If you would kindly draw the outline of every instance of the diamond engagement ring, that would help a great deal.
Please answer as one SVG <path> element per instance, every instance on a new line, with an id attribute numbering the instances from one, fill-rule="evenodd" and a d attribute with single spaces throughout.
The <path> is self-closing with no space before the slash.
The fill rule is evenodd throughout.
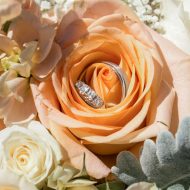
<path id="1" fill-rule="evenodd" d="M 92 107 L 97 109 L 102 107 L 104 104 L 104 102 L 100 96 L 89 86 L 80 80 L 75 83 L 75 87 L 80 96 L 86 103 Z M 122 96 L 121 101 L 125 98 L 127 94 L 128 84 L 127 78 L 125 74 L 122 70 L 118 65 L 111 62 L 110 62 L 105 61 L 101 63 L 108 65 L 116 74 L 121 83 L 122 89 Z"/>
<path id="2" fill-rule="evenodd" d="M 77 91 L 81 97 L 86 103 L 92 107 L 98 109 L 96 108 L 100 108 L 104 105 L 104 101 L 97 95 L 95 91 L 86 84 L 85 83 L 81 81 L 77 81 L 75 84 L 75 86 L 77 90 Z"/>

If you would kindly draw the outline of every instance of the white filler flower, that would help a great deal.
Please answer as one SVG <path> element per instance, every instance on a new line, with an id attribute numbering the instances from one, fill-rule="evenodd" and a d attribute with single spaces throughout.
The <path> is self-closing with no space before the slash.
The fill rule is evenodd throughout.
<path id="1" fill-rule="evenodd" d="M 7 168 L 16 174 L 25 176 L 28 181 L 34 184 L 39 188 L 41 188 L 44 182 L 48 176 L 60 162 L 62 158 L 61 151 L 59 145 L 52 136 L 48 132 L 43 125 L 36 121 L 31 121 L 26 128 L 19 126 L 15 125 L 7 128 L 1 131 L 0 132 L 0 147 L 1 159 L 0 164 L 1 164 L 0 168 Z"/>
<path id="2" fill-rule="evenodd" d="M 13 173 L 8 170 L 0 170 L 0 190 L 37 190 L 37 189 L 34 185 L 30 183 L 22 176 L 16 175 L 18 174 Z"/>

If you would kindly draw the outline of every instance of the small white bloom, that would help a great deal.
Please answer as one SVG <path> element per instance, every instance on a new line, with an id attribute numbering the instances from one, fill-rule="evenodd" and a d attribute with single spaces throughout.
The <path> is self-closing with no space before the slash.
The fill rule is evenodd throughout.
<path id="1" fill-rule="evenodd" d="M 137 13 L 144 14 L 146 11 L 145 7 L 143 6 L 137 6 L 136 9 Z"/>
<path id="2" fill-rule="evenodd" d="M 151 22 L 155 23 L 156 22 L 159 20 L 158 17 L 159 16 L 152 16 L 151 18 Z"/>
<path id="3" fill-rule="evenodd" d="M 47 1 L 42 1 L 41 3 L 41 7 L 40 7 L 42 11 L 47 10 L 49 10 L 51 7 L 51 3 Z"/>
<path id="4" fill-rule="evenodd" d="M 0 190 L 37 190 L 37 189 L 34 185 L 30 183 L 22 176 L 20 176 L 8 170 L 0 170 Z"/>
<path id="5" fill-rule="evenodd" d="M 31 121 L 26 128 L 20 126 L 14 125 L 1 131 L 0 132 L 0 151 L 2 158 L 2 163 L 0 167 L 3 169 L 7 168 L 15 173 L 19 175 L 24 175 L 28 181 L 38 186 L 36 187 L 41 187 L 48 176 L 56 166 L 61 162 L 62 156 L 60 148 L 58 144 L 52 136 L 48 132 L 40 123 L 36 121 Z"/>
<path id="6" fill-rule="evenodd" d="M 149 3 L 149 0 L 142 0 L 142 3 L 145 5 Z"/>
<path id="7" fill-rule="evenodd" d="M 149 5 L 145 5 L 146 12 L 147 14 L 151 14 L 152 12 L 152 7 Z"/>
<path id="8" fill-rule="evenodd" d="M 161 13 L 160 8 L 159 10 L 158 8 L 154 10 L 154 12 L 156 15 L 160 15 Z"/>

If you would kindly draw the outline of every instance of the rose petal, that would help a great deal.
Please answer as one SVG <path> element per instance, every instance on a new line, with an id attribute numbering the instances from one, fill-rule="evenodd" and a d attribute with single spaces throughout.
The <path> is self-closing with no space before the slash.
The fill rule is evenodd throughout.
<path id="1" fill-rule="evenodd" d="M 163 59 L 165 62 L 166 67 L 164 69 L 164 77 L 167 81 L 169 84 L 173 86 L 176 92 L 176 96 L 172 119 L 171 130 L 173 132 L 175 132 L 178 126 L 178 123 L 181 122 L 184 117 L 189 116 L 190 110 L 190 91 L 187 89 L 190 89 L 190 56 L 186 54 L 176 47 L 173 44 L 156 33 L 154 31 L 150 30 L 152 34 L 153 38 L 158 45 L 160 49 L 160 52 L 164 53 L 163 54 Z"/>
<path id="2" fill-rule="evenodd" d="M 126 6 L 126 4 L 121 1 L 109 0 L 95 0 L 91 1 L 85 0 L 80 0 L 82 1 L 78 1 L 74 2 L 74 11 L 70 11 L 65 15 L 60 24 L 58 30 L 56 38 L 57 41 L 65 47 L 72 44 L 72 43 L 76 41 L 85 34 L 88 33 L 87 28 L 89 19 L 92 20 L 108 15 L 116 13 L 122 14 L 133 20 L 138 20 L 137 16 Z M 87 18 L 87 22 L 80 20 L 82 18 Z"/>
<path id="3" fill-rule="evenodd" d="M 51 83 L 47 81 L 47 82 L 43 83 L 43 87 L 40 92 L 39 89 L 37 85 L 33 84 L 31 86 L 34 95 L 35 103 L 39 113 L 40 113 L 39 116 L 42 122 L 51 132 L 57 139 L 62 146 L 64 150 L 65 154 L 64 153 L 65 157 L 64 160 L 69 162 L 75 167 L 79 169 L 81 169 L 83 160 L 83 155 L 85 152 L 86 156 L 86 167 L 89 174 L 90 175 L 98 179 L 105 177 L 109 174 L 110 170 L 110 169 L 105 166 L 96 156 L 83 146 L 81 144 L 70 132 L 69 130 L 62 126 L 60 126 L 51 121 L 48 116 L 49 109 L 44 102 L 45 101 L 46 101 L 50 104 L 53 110 L 54 109 L 55 109 L 52 104 L 54 104 L 54 103 L 50 101 L 54 98 L 55 100 L 55 95 L 52 89 Z M 49 97 L 52 97 L 51 99 L 47 100 L 41 93 L 45 90 Z"/>

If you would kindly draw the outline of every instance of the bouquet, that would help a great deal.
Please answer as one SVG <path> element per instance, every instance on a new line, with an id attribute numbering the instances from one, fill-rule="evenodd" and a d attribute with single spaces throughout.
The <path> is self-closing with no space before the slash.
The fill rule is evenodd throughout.
<path id="1" fill-rule="evenodd" d="M 44 0 L 0 0 L 0 146 L 0 190 L 126 190 L 182 190 L 190 188 L 190 38 L 190 2 L 186 0 Z"/>

